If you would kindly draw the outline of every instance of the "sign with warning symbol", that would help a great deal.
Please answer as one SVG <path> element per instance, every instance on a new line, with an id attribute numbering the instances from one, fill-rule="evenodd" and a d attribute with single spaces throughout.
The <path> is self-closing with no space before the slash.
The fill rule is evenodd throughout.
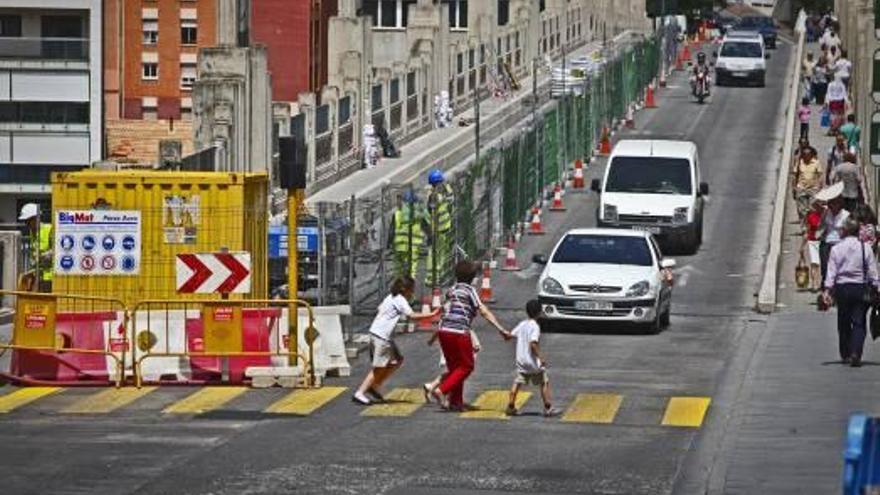
<path id="1" fill-rule="evenodd" d="M 138 275 L 140 270 L 142 220 L 140 211 L 94 209 L 96 210 L 56 210 L 54 219 L 55 237 L 55 274 L 60 275 Z"/>

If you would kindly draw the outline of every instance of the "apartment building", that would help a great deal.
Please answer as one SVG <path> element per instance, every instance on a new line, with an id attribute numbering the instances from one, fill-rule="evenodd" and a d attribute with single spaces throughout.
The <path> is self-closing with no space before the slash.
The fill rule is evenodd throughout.
<path id="1" fill-rule="evenodd" d="M 198 49 L 215 45 L 217 37 L 217 0 L 104 0 L 104 62 L 105 68 L 104 91 L 108 157 L 125 161 L 148 163 L 158 161 L 158 142 L 165 139 L 182 141 L 184 154 L 192 151 L 192 88 L 197 76 Z"/>
<path id="2" fill-rule="evenodd" d="M 101 82 L 102 70 L 102 17 L 101 0 L 0 0 L 0 223 L 15 222 L 21 205 L 33 201 L 49 206 L 50 176 L 52 172 L 80 169 L 100 159 L 103 147 Z"/>

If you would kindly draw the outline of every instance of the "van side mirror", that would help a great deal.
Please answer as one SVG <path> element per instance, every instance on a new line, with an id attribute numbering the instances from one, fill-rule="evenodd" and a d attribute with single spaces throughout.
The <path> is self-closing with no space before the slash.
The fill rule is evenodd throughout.
<path id="1" fill-rule="evenodd" d="M 536 254 L 532 256 L 532 261 L 537 264 L 541 265 L 545 265 L 548 263 L 548 259 L 546 255 L 540 254 Z"/>
<path id="2" fill-rule="evenodd" d="M 590 188 L 591 190 L 597 192 L 595 193 L 600 193 L 600 183 L 599 179 L 592 179 Z"/>
<path id="3" fill-rule="evenodd" d="M 709 185 L 705 182 L 701 182 L 699 185 L 699 192 L 701 196 L 705 196 L 709 195 Z"/>

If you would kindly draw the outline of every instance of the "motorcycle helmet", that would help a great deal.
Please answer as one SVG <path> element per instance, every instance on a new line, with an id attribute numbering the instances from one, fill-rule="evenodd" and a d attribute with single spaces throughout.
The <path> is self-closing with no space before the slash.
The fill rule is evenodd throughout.
<path id="1" fill-rule="evenodd" d="M 433 169 L 429 174 L 428 179 L 429 184 L 433 186 L 443 182 L 444 180 L 444 176 L 441 170 L 437 169 Z"/>
<path id="2" fill-rule="evenodd" d="M 699 52 L 697 55 L 697 60 L 700 65 L 705 64 L 706 58 L 706 54 L 702 52 Z"/>

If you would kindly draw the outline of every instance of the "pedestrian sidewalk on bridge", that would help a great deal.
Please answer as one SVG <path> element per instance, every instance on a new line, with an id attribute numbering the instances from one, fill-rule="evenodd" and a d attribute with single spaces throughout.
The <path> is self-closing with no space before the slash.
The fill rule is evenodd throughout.
<path id="1" fill-rule="evenodd" d="M 794 279 L 803 237 L 794 201 L 788 193 L 779 280 L 777 310 L 767 320 L 739 394 L 734 401 L 730 423 L 724 437 L 720 463 L 715 465 L 709 493 L 740 494 L 821 494 L 840 493 L 842 485 L 843 454 L 848 418 L 855 412 L 880 413 L 880 351 L 868 340 L 865 347 L 864 368 L 851 368 L 839 362 L 835 311 L 820 312 L 816 305 L 818 293 L 797 289 Z M 833 140 L 820 125 L 821 106 L 813 104 L 809 138 L 824 168 Z M 818 45 L 807 44 L 807 51 L 818 52 Z"/>
<path id="2" fill-rule="evenodd" d="M 424 173 L 436 163 L 440 162 L 440 168 L 447 170 L 458 164 L 454 162 L 473 154 L 474 124 L 463 127 L 458 126 L 459 119 L 472 120 L 476 109 L 472 107 L 455 116 L 452 127 L 435 129 L 401 146 L 399 158 L 381 158 L 377 167 L 357 171 L 349 176 L 309 196 L 306 200 L 308 204 L 345 201 L 353 195 L 357 197 L 368 196 L 385 183 L 406 183 Z M 532 76 L 526 76 L 518 81 L 520 89 L 505 99 L 489 98 L 480 103 L 481 125 L 481 142 L 487 143 L 508 130 L 508 123 L 515 118 L 517 126 L 530 114 L 528 102 L 532 91 Z M 590 55 L 602 49 L 601 42 L 590 42 L 567 54 L 569 59 Z M 538 85 L 538 94 L 543 95 L 549 87 L 550 77 L 546 72 L 539 72 Z M 541 100 L 540 105 L 547 104 L 546 100 Z M 554 66 L 561 62 L 555 59 Z"/>

